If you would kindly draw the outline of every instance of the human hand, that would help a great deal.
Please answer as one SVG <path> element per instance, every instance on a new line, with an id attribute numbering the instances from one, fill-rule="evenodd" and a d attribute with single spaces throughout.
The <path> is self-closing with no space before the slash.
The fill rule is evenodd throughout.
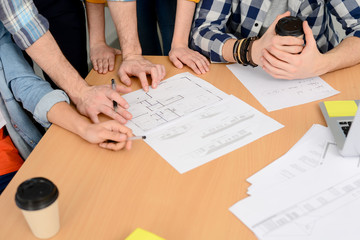
<path id="1" fill-rule="evenodd" d="M 207 58 L 198 52 L 190 49 L 186 46 L 176 46 L 171 49 L 169 53 L 169 57 L 170 61 L 174 64 L 174 66 L 181 69 L 181 67 L 182 69 L 184 64 L 188 66 L 197 74 L 203 74 L 209 71 L 209 67 L 210 63 Z"/>
<path id="2" fill-rule="evenodd" d="M 115 55 L 120 54 L 122 52 L 118 49 L 113 48 L 109 47 L 106 43 L 100 43 L 102 44 L 97 44 L 90 47 L 90 57 L 94 70 L 101 74 L 105 74 L 109 71 L 113 71 L 114 70 L 115 60 Z"/>
<path id="3" fill-rule="evenodd" d="M 304 40 L 291 36 L 281 36 L 277 35 L 275 31 L 275 27 L 278 21 L 283 17 L 290 16 L 290 12 L 288 11 L 283 14 L 279 15 L 269 27 L 263 36 L 259 39 L 254 42 L 252 46 L 252 60 L 258 65 L 262 66 L 262 62 L 261 59 L 264 53 L 264 49 L 275 49 L 292 54 L 299 54 L 303 49 Z"/>
<path id="4" fill-rule="evenodd" d="M 141 55 L 133 55 L 122 58 L 124 59 L 120 66 L 118 74 L 121 80 L 125 85 L 130 86 L 131 84 L 130 76 L 134 76 L 138 77 L 141 83 L 142 87 L 146 92 L 149 90 L 148 81 L 146 75 L 151 75 L 152 83 L 152 88 L 156 88 L 160 82 L 165 76 L 165 66 L 158 64 L 154 64 L 147 60 Z"/>
<path id="5" fill-rule="evenodd" d="M 127 93 L 131 91 L 131 89 L 120 85 L 116 85 L 116 89 L 114 91 L 110 85 L 100 85 L 98 86 L 89 86 L 84 89 L 79 95 L 80 97 L 75 101 L 78 111 L 82 114 L 89 117 L 94 123 L 99 123 L 98 114 L 102 113 L 119 122 L 124 124 L 128 120 L 132 118 L 132 115 L 126 110 L 129 106 L 125 99 L 120 96 L 119 93 Z M 117 112 L 113 107 L 113 101 L 116 101 L 118 104 Z"/>
<path id="6" fill-rule="evenodd" d="M 84 128 L 82 132 L 81 137 L 91 143 L 97 143 L 100 147 L 116 151 L 124 148 L 130 151 L 131 147 L 131 141 L 126 140 L 133 135 L 131 129 L 130 129 L 114 120 L 93 124 L 89 124 Z"/>
<path id="7" fill-rule="evenodd" d="M 303 26 L 306 41 L 306 45 L 303 49 L 300 54 L 296 54 L 287 52 L 277 48 L 276 47 L 264 50 L 262 60 L 261 58 L 263 69 L 272 76 L 276 78 L 285 79 L 300 79 L 317 76 L 325 73 L 324 68 L 325 67 L 321 65 L 326 61 L 323 61 L 323 54 L 320 53 L 318 49 L 311 29 L 306 21 L 304 21 Z"/>

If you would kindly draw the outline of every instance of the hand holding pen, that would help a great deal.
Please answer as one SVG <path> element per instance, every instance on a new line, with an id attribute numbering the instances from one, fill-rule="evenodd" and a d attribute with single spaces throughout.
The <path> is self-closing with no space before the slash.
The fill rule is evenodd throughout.
<path id="1" fill-rule="evenodd" d="M 108 97 L 112 100 L 111 104 L 111 108 L 104 109 L 104 113 L 107 115 L 123 124 L 124 124 L 133 117 L 132 116 L 126 109 L 130 106 L 129 105 L 125 99 L 120 96 L 119 93 L 127 93 L 131 91 L 131 89 L 123 86 L 117 86 L 114 79 L 111 79 L 111 90 L 112 90 Z"/>

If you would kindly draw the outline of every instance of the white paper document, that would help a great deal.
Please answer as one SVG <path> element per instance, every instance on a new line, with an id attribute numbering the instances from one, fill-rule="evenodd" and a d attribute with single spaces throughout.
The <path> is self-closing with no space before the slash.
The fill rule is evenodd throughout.
<path id="1" fill-rule="evenodd" d="M 123 95 L 124 99 L 128 102 L 130 106 L 128 110 L 133 116 L 131 120 L 128 122 L 127 126 L 132 129 L 135 135 L 143 135 L 148 132 L 155 129 L 160 126 L 165 125 L 178 119 L 194 112 L 197 110 L 213 104 L 222 100 L 228 95 L 207 82 L 189 73 L 182 73 L 161 82 L 160 83 L 156 90 L 151 88 L 147 93 L 142 90 L 139 90 Z"/>
<path id="2" fill-rule="evenodd" d="M 146 135 L 146 142 L 171 165 L 179 172 L 183 173 L 197 167 L 247 144 L 284 126 L 268 117 L 237 98 L 226 94 L 205 81 L 189 73 L 183 73 L 170 78 L 162 82 L 156 90 L 151 90 L 147 93 L 141 90 L 124 95 L 130 106 L 129 111 L 133 114 L 133 118 L 127 124 L 133 131 L 135 135 Z"/>
<path id="3" fill-rule="evenodd" d="M 250 180 L 254 185 L 251 196 L 240 201 L 231 207 L 230 211 L 249 227 L 260 239 L 269 240 L 315 240 L 324 239 L 328 240 L 349 239 L 358 239 L 360 235 L 359 221 L 360 207 L 360 174 L 359 157 L 344 158 L 338 152 L 336 145 L 332 144 L 333 139 L 329 129 L 320 125 L 314 125 L 302 139 L 285 155 L 258 173 Z"/>
<path id="4" fill-rule="evenodd" d="M 339 93 L 339 91 L 335 90 L 323 80 L 319 77 L 295 80 L 290 80 L 276 79 L 269 75 L 261 68 L 250 68 L 237 64 L 226 65 L 231 71 L 254 96 L 264 107 L 268 112 L 290 107 L 300 105 L 332 96 Z"/>
<path id="5" fill-rule="evenodd" d="M 257 192 L 296 177 L 309 171 L 315 170 L 325 164 L 326 164 L 326 160 L 323 156 L 324 149 L 329 142 L 333 143 L 334 141 L 333 137 L 328 128 L 318 124 L 314 124 L 310 129 L 288 152 L 278 159 L 270 164 L 247 179 L 248 182 L 252 184 L 248 189 L 248 194 L 252 195 Z M 337 151 L 336 149 L 336 145 L 332 145 L 331 150 Z"/>
<path id="6" fill-rule="evenodd" d="M 233 96 L 229 97 L 211 106 L 206 107 L 170 126 L 159 129 L 151 134 L 145 141 L 175 168 L 181 173 L 183 173 L 232 151 L 276 130 L 283 126 L 240 100 Z"/>

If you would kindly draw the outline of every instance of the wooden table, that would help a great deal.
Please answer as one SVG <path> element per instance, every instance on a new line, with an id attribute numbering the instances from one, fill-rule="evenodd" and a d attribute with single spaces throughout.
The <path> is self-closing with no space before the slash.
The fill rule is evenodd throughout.
<path id="1" fill-rule="evenodd" d="M 14 201 L 14 196 L 17 186 L 23 181 L 32 177 L 42 176 L 50 179 L 58 186 L 60 193 L 59 202 L 61 221 L 61 230 L 53 239 L 123 239 L 139 226 L 168 240 L 240 240 L 256 239 L 255 235 L 227 209 L 241 199 L 247 197 L 246 192 L 249 185 L 245 179 L 281 156 L 293 146 L 314 123 L 325 124 L 318 106 L 318 101 L 268 113 L 223 64 L 212 64 L 210 72 L 200 76 L 223 91 L 236 96 L 286 126 L 239 149 L 181 175 L 144 142 L 135 140 L 131 151 L 113 152 L 88 143 L 77 136 L 55 126 L 51 127 L 11 182 L 0 198 L 0 239 L 36 239 L 32 234 Z M 360 99 L 360 65 L 323 75 L 323 79 L 342 93 L 327 99 L 329 100 Z M 91 84 L 109 84 L 112 77 L 118 80 L 116 72 L 100 75 L 92 71 L 86 79 Z M 180 70 L 173 67 L 167 57 L 148 57 L 152 62 L 164 64 L 167 70 L 166 78 L 191 69 L 185 68 Z M 139 85 L 136 79 L 132 89 L 138 89 Z M 117 66 L 121 63 L 118 57 Z"/>

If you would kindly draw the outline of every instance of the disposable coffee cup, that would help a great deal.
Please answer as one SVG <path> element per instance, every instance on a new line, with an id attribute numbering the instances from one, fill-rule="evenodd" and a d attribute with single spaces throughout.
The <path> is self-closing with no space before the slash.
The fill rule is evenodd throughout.
<path id="1" fill-rule="evenodd" d="M 304 35 L 303 28 L 302 26 L 303 22 L 300 18 L 291 16 L 286 16 L 288 17 L 281 18 L 278 22 L 275 27 L 276 34 L 282 36 L 292 36 L 297 37 L 303 39 Z"/>
<path id="2" fill-rule="evenodd" d="M 19 185 L 15 197 L 16 204 L 21 210 L 33 234 L 38 238 L 45 239 L 50 238 L 56 234 L 59 230 L 60 226 L 58 204 L 58 198 L 59 192 L 56 186 L 48 179 L 41 177 L 37 177 L 25 181 Z"/>

